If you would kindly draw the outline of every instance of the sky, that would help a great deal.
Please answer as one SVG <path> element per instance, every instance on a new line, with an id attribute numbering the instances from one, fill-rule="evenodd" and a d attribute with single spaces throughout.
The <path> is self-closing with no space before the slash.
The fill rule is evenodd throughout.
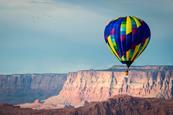
<path id="1" fill-rule="evenodd" d="M 122 16 L 135 16 L 144 20 L 149 25 L 151 32 L 151 40 L 147 47 L 140 57 L 138 57 L 132 65 L 173 65 L 173 24 L 173 0 L 98 0 L 0 0 L 0 74 L 30 73 L 64 73 L 74 71 L 89 69 L 105 69 L 115 65 L 122 65 L 109 51 L 104 40 L 104 29 L 107 23 L 113 19 Z"/>

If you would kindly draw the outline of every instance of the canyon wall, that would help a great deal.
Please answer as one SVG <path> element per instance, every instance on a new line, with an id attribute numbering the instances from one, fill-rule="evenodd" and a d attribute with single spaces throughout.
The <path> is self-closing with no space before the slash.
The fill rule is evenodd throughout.
<path id="1" fill-rule="evenodd" d="M 51 73 L 53 74 L 20 74 L 4 75 L 0 75 L 0 103 L 6 103 L 15 104 L 28 102 L 32 102 L 36 99 L 41 99 L 41 100 L 53 95 L 56 95 L 62 88 L 67 77 L 67 75 L 65 74 L 55 74 Z"/>
<path id="2" fill-rule="evenodd" d="M 70 107 L 73 106 L 78 107 L 83 105 L 86 103 L 96 101 L 103 101 L 108 99 L 109 98 L 119 94 L 124 94 L 137 97 L 141 97 L 148 98 L 152 97 L 169 99 L 173 97 L 173 67 L 171 66 L 149 66 L 135 67 L 131 67 L 131 69 L 128 76 L 125 76 L 124 67 L 118 66 L 119 67 L 115 67 L 105 70 L 95 70 L 81 71 L 68 73 L 66 82 L 65 83 L 62 90 L 60 91 L 59 95 L 55 96 L 53 96 L 43 101 L 45 102 L 34 108 L 40 108 L 38 109 L 47 108 L 45 109 L 54 108 Z M 25 104 L 21 106 L 24 107 L 31 107 L 34 105 L 26 104 Z"/>

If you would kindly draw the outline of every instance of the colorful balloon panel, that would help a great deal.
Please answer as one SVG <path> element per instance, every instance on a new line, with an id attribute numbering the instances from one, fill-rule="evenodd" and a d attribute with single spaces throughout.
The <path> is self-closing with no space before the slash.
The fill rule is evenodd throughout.
<path id="1" fill-rule="evenodd" d="M 132 63 L 144 50 L 148 44 L 151 36 L 150 30 L 147 24 L 142 20 L 133 16 L 128 16 L 126 17 L 120 17 L 110 22 L 106 27 L 104 33 L 105 40 L 112 52 L 123 64 L 127 64 L 128 68 Z"/>

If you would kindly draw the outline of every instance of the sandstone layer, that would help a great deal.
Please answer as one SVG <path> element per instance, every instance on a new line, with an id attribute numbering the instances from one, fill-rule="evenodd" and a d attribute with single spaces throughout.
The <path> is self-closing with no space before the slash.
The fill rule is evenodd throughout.
<path id="1" fill-rule="evenodd" d="M 173 67 L 171 66 L 152 66 L 132 67 L 131 69 L 128 76 L 125 76 L 124 69 L 124 67 L 118 66 L 119 67 L 114 67 L 107 70 L 95 70 L 81 71 L 68 73 L 66 82 L 65 83 L 62 89 L 59 94 L 60 95 L 54 96 L 53 96 L 47 99 L 42 103 L 38 104 L 38 106 L 35 106 L 34 103 L 30 104 L 29 103 L 25 104 L 23 104 L 20 106 L 26 108 L 45 109 L 51 109 L 67 107 L 78 107 L 83 105 L 89 102 L 91 102 L 98 101 L 96 102 L 104 101 L 116 95 L 128 95 L 136 97 L 149 98 L 158 98 L 171 99 L 173 96 Z"/>
<path id="2" fill-rule="evenodd" d="M 57 95 L 62 88 L 67 77 L 67 75 L 65 74 L 58 74 L 50 73 L 47 73 L 43 74 L 18 74 L 4 75 L 0 75 L 0 103 L 5 103 L 16 104 L 20 103 L 31 102 L 38 98 L 39 99 L 44 99 L 50 96 Z"/>

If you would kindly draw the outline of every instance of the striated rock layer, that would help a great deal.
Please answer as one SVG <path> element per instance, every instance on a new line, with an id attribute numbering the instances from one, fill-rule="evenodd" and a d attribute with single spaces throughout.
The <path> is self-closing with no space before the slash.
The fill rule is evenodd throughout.
<path id="1" fill-rule="evenodd" d="M 51 97 L 45 100 L 44 103 L 40 103 L 38 106 L 34 106 L 34 104 L 26 104 L 20 105 L 25 108 L 26 107 L 40 109 L 49 109 L 67 107 L 73 107 L 71 106 L 77 107 L 81 106 L 89 102 L 98 101 L 102 101 L 106 100 L 111 97 L 116 96 L 114 95 L 124 94 L 137 97 L 150 98 L 160 98 L 171 99 L 173 95 L 173 67 L 171 66 L 152 66 L 132 67 L 131 69 L 128 76 L 125 76 L 124 69 L 124 68 L 120 66 L 116 67 L 114 67 L 107 70 L 103 70 L 97 71 L 93 70 L 74 72 L 68 73 L 66 82 L 65 83 L 62 90 L 60 91 L 59 95 Z"/>
<path id="2" fill-rule="evenodd" d="M 31 102 L 36 99 L 38 98 L 40 99 L 44 99 L 50 96 L 57 94 L 62 88 L 67 77 L 67 75 L 65 74 L 60 74 L 47 73 L 43 74 L 20 74 L 4 75 L 0 75 L 0 103 L 6 103 L 15 104 L 20 103 Z"/>

